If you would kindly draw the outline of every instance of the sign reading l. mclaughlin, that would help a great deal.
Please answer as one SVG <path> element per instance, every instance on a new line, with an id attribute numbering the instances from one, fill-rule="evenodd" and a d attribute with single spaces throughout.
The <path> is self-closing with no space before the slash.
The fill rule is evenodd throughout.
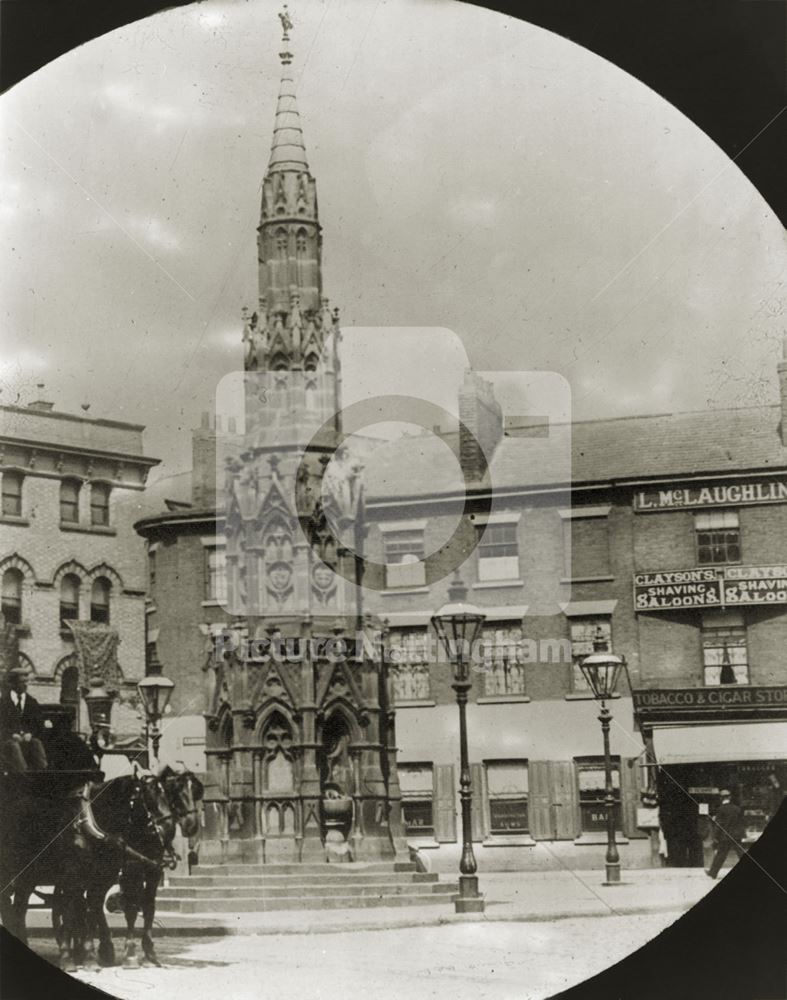
<path id="1" fill-rule="evenodd" d="M 636 611 L 664 611 L 677 609 L 751 605 L 787 604 L 787 565 L 753 567 L 733 566 L 700 568 L 685 570 L 668 570 L 634 574 L 634 602 Z"/>
<path id="2" fill-rule="evenodd" d="M 636 491 L 634 495 L 634 512 L 725 506 L 736 506 L 756 504 L 787 503 L 787 481 L 780 478 L 754 482 L 743 482 L 697 487 L 685 487 Z"/>

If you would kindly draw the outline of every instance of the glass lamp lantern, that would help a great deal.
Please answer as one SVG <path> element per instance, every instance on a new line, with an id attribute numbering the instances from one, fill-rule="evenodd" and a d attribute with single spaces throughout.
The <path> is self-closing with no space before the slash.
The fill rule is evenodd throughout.
<path id="1" fill-rule="evenodd" d="M 594 639 L 594 652 L 583 659 L 580 663 L 581 670 L 595 698 L 600 701 L 605 701 L 614 697 L 621 672 L 625 670 L 626 664 L 625 658 L 609 651 L 607 642 L 599 629 Z"/>
<path id="2" fill-rule="evenodd" d="M 457 573 L 449 588 L 449 601 L 435 613 L 431 620 L 433 626 L 453 666 L 455 683 L 468 683 L 473 646 L 479 637 L 482 625 L 486 617 L 482 611 L 467 601 L 467 587 Z"/>
<path id="3" fill-rule="evenodd" d="M 162 666 L 154 651 L 150 660 L 147 675 L 138 682 L 138 690 L 143 704 L 146 717 L 149 722 L 157 721 L 163 716 L 176 683 L 162 674 Z"/>

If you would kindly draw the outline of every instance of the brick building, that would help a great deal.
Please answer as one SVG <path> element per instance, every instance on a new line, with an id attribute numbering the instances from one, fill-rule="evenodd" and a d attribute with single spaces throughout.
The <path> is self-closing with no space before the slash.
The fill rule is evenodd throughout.
<path id="1" fill-rule="evenodd" d="M 578 664 L 601 640 L 628 660 L 631 683 L 611 705 L 621 860 L 624 866 L 658 865 L 666 847 L 670 864 L 701 864 L 719 790 L 730 784 L 746 807 L 749 837 L 757 836 L 784 788 L 787 675 L 782 651 L 787 641 L 787 365 L 780 366 L 782 405 L 563 424 L 507 425 L 492 386 L 470 373 L 459 391 L 459 425 L 364 448 L 366 611 L 389 622 L 381 653 L 396 707 L 398 766 L 407 839 L 437 868 L 455 870 L 459 852 L 457 715 L 449 667 L 434 645 L 429 618 L 445 602 L 452 573 L 457 567 L 487 618 L 468 713 L 478 868 L 599 867 L 605 845 L 600 725 Z M 218 745 L 211 635 L 239 622 L 227 609 L 228 586 L 239 565 L 237 548 L 228 554 L 224 510 L 217 510 L 216 479 L 224 439 L 232 441 L 236 429 L 205 423 L 195 434 L 191 494 L 172 496 L 165 511 L 142 519 L 135 527 L 148 542 L 148 637 L 177 687 L 161 753 L 202 770 L 249 750 L 255 775 L 265 747 L 249 745 L 244 719 L 257 716 L 251 703 L 226 713 L 226 743 Z M 281 92 L 260 224 L 260 310 L 243 321 L 248 364 L 261 344 L 268 369 L 313 378 L 313 405 L 325 417 L 324 361 L 307 357 L 308 337 L 330 321 L 319 318 L 319 239 L 315 236 L 316 204 L 289 79 Z M 227 773 L 223 795 L 228 804 L 267 801 L 262 779 Z M 282 424 L 281 442 L 263 417 L 259 438 L 270 451 L 304 445 L 288 438 L 295 424 Z M 257 480 L 268 490 L 279 474 L 295 478 L 289 454 Z M 641 794 L 646 790 L 659 796 L 662 835 Z M 312 327 L 294 327 L 301 294 Z M 570 472 L 554 459 L 558 451 L 571 456 Z M 308 386 L 291 411 L 302 417 Z M 246 836 L 253 825 L 241 817 L 236 835 Z M 265 601 L 271 589 L 254 577 Z M 291 541 L 300 558 L 306 541 Z"/>
<path id="2" fill-rule="evenodd" d="M 139 512 L 137 502 L 150 468 L 158 462 L 142 453 L 142 426 L 57 412 L 51 403 L 39 399 L 26 407 L 0 406 L 0 428 L 2 512 L 0 518 L 0 569 L 3 619 L 15 627 L 20 660 L 32 670 L 30 692 L 49 709 L 67 708 L 80 732 L 88 731 L 84 694 L 89 681 L 80 665 L 79 643 L 92 633 L 118 643 L 105 659 L 118 695 L 113 714 L 113 727 L 120 740 L 140 735 L 136 683 L 145 673 L 145 551 L 132 525 Z"/>

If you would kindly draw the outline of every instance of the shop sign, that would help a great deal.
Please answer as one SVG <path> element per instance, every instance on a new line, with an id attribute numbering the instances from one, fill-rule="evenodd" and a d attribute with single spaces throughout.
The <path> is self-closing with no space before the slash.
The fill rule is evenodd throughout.
<path id="1" fill-rule="evenodd" d="M 787 565 L 753 567 L 729 566 L 640 573 L 634 575 L 634 603 L 636 611 L 652 611 L 750 605 L 787 604 Z"/>
<path id="2" fill-rule="evenodd" d="M 738 482 L 729 484 L 695 487 L 685 487 L 636 491 L 634 495 L 634 512 L 646 512 L 650 511 L 739 506 L 756 504 L 787 503 L 787 483 L 782 478 L 755 482 Z"/>
<path id="3" fill-rule="evenodd" d="M 787 686 L 769 687 L 729 686 L 704 688 L 662 689 L 637 690 L 632 692 L 634 711 L 645 719 L 658 717 L 662 719 L 688 716 L 707 717 L 715 714 L 728 718 L 736 716 L 745 717 L 779 718 L 787 716 Z"/>

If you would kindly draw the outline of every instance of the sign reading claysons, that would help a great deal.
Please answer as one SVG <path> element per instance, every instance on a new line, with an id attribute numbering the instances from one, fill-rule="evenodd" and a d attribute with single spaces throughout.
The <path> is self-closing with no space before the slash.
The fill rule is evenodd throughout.
<path id="1" fill-rule="evenodd" d="M 636 611 L 650 611 L 750 605 L 787 604 L 787 565 L 753 567 L 733 566 L 699 568 L 684 570 L 668 570 L 635 574 L 634 579 L 634 602 Z"/>

